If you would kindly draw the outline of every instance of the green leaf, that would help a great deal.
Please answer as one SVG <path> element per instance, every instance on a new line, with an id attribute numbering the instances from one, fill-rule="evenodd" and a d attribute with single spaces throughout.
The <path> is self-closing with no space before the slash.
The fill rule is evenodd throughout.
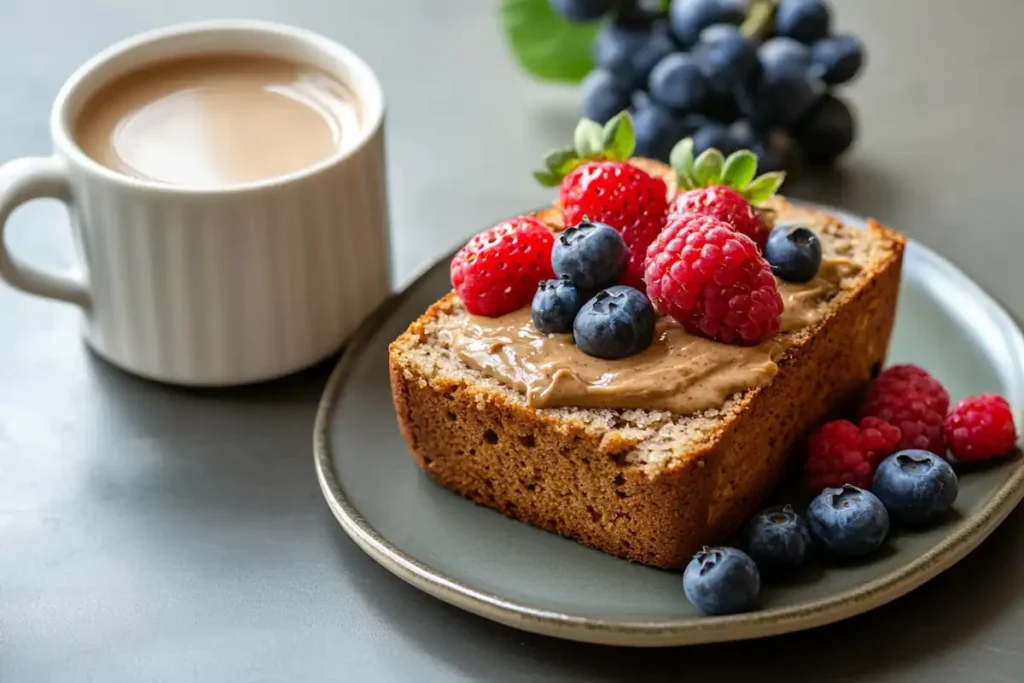
<path id="1" fill-rule="evenodd" d="M 625 161 L 631 157 L 635 148 L 635 138 L 631 119 L 627 112 L 623 111 L 611 118 L 605 125 L 603 131 L 603 149 L 605 157 L 612 160 Z"/>
<path id="2" fill-rule="evenodd" d="M 560 178 L 566 175 L 579 165 L 580 160 L 575 151 L 572 147 L 565 147 L 549 152 L 545 157 L 543 162 L 546 169 Z"/>
<path id="3" fill-rule="evenodd" d="M 722 171 L 722 177 L 723 183 L 736 189 L 741 190 L 751 183 L 755 176 L 758 162 L 757 156 L 749 150 L 740 150 L 730 155 L 725 161 Z"/>
<path id="4" fill-rule="evenodd" d="M 582 159 L 592 159 L 598 156 L 602 151 L 603 135 L 603 130 L 600 124 L 594 121 L 587 119 L 581 119 L 575 130 L 574 139 L 574 145 L 577 156 Z"/>
<path id="5" fill-rule="evenodd" d="M 552 173 L 545 171 L 536 171 L 532 173 L 534 177 L 543 187 L 556 187 L 560 185 L 561 179 Z"/>
<path id="6" fill-rule="evenodd" d="M 670 164 L 676 175 L 678 188 L 681 190 L 693 189 L 696 185 L 693 176 L 694 169 L 693 142 L 692 138 L 684 138 L 675 144 L 670 153 Z"/>
<path id="7" fill-rule="evenodd" d="M 555 13 L 547 0 L 501 0 L 499 11 L 500 24 L 510 47 L 516 59 L 525 70 L 537 78 L 574 83 L 579 82 L 593 68 L 590 46 L 599 24 L 595 22 L 591 24 L 570 23 Z"/>
<path id="8" fill-rule="evenodd" d="M 785 177 L 785 172 L 772 172 L 761 175 L 743 189 L 742 194 L 753 204 L 758 204 L 765 201 L 775 194 L 783 182 Z"/>
<path id="9" fill-rule="evenodd" d="M 720 151 L 714 148 L 709 148 L 700 154 L 694 162 L 694 178 L 698 186 L 703 186 L 717 184 L 721 181 L 722 171 L 724 163 L 724 157 Z"/>

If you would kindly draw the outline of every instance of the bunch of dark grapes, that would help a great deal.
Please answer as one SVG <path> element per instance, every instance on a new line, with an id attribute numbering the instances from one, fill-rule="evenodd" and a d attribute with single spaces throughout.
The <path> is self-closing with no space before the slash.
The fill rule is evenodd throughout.
<path id="1" fill-rule="evenodd" d="M 822 0 L 672 0 L 666 12 L 642 8 L 639 3 L 622 0 L 549 0 L 556 11 L 571 21 L 592 21 L 606 17 L 592 45 L 594 69 L 581 83 L 581 115 L 602 123 L 626 108 L 632 113 L 637 143 L 636 154 L 666 160 L 674 143 L 687 135 L 694 139 L 695 154 L 714 146 L 727 154 L 738 149 L 752 149 L 759 157 L 762 170 L 783 169 L 796 153 L 812 164 L 830 164 L 854 142 L 855 124 L 850 107 L 831 90 L 855 77 L 863 64 L 863 47 L 852 35 L 831 33 L 831 8 Z"/>

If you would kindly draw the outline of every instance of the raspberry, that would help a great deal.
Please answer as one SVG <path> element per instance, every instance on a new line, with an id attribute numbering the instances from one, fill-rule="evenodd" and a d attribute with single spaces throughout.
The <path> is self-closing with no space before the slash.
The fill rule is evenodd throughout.
<path id="1" fill-rule="evenodd" d="M 532 217 L 518 217 L 496 225 L 474 236 L 453 258 L 450 268 L 451 283 L 470 314 L 494 317 L 508 313 L 530 304 L 540 282 L 555 277 L 550 263 L 554 236 L 542 222 Z"/>
<path id="2" fill-rule="evenodd" d="M 648 294 L 658 310 L 673 317 L 689 331 L 726 343 L 750 345 L 759 343 L 780 330 L 783 303 L 769 265 L 759 254 L 756 246 L 750 238 L 733 230 L 726 224 L 712 217 L 687 215 L 667 227 L 648 248 L 645 277 Z"/>
<path id="3" fill-rule="evenodd" d="M 696 214 L 710 216 L 726 223 L 735 230 L 751 238 L 761 251 L 764 247 L 771 229 L 747 199 L 734 188 L 722 184 L 688 191 L 677 195 L 671 203 L 668 214 L 669 223 L 687 214 Z"/>
<path id="4" fill-rule="evenodd" d="M 827 488 L 838 488 L 848 484 L 862 488 L 869 488 L 876 468 L 883 459 L 897 450 L 897 445 L 900 439 L 900 430 L 878 418 L 868 417 L 862 419 L 859 427 L 848 420 L 837 420 L 824 424 L 821 429 L 810 437 L 808 455 L 805 467 L 805 481 L 810 489 L 817 492 Z"/>
<path id="5" fill-rule="evenodd" d="M 884 371 L 872 382 L 860 413 L 861 417 L 871 416 L 880 418 L 899 428 L 902 436 L 899 449 L 924 449 L 941 456 L 946 452 L 943 434 L 943 421 L 949 406 L 949 395 L 942 385 L 927 372 L 918 366 L 907 364 L 893 366 Z"/>
<path id="6" fill-rule="evenodd" d="M 995 394 L 984 394 L 963 399 L 956 404 L 945 418 L 945 435 L 952 453 L 957 459 L 963 462 L 980 461 L 1005 455 L 1014 447 L 1017 437 L 1011 408 L 1005 399 Z"/>
<path id="7" fill-rule="evenodd" d="M 666 185 L 663 181 L 626 162 L 616 161 L 593 161 L 584 164 L 570 172 L 561 182 L 559 194 L 565 225 L 575 225 L 585 220 L 604 223 L 611 226 L 621 234 L 629 252 L 629 261 L 621 283 L 645 291 L 643 282 L 644 262 L 647 248 L 663 228 L 668 205 Z"/>

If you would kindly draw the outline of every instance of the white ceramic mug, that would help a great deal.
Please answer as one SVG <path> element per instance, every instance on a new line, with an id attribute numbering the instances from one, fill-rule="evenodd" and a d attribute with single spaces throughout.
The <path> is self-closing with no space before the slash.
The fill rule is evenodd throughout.
<path id="1" fill-rule="evenodd" d="M 382 91 L 372 70 L 352 52 L 318 35 L 299 29 L 256 21 L 217 21 L 181 25 L 137 36 L 105 50 L 78 69 L 61 89 L 50 116 L 53 156 L 19 159 L 0 167 L 0 275 L 11 285 L 29 293 L 72 303 L 83 310 L 85 340 L 101 356 L 123 369 L 149 378 L 177 384 L 213 386 L 254 382 L 281 376 L 313 364 L 335 352 L 358 323 L 390 293 L 390 272 L 384 164 Z M 190 189 L 133 178 L 106 168 L 83 153 L 71 136 L 73 120 L 90 95 L 115 78 L 149 63 L 212 52 L 240 52 L 284 58 L 318 67 L 347 84 L 360 104 L 362 127 L 352 146 L 325 161 L 284 177 L 220 189 Z M 66 203 L 83 273 L 77 276 L 47 273 L 15 258 L 3 244 L 3 225 L 17 206 L 43 196 Z"/>

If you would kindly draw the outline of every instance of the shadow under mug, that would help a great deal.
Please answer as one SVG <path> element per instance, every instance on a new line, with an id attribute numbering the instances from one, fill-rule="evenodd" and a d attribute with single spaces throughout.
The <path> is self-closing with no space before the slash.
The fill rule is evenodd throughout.
<path id="1" fill-rule="evenodd" d="M 362 319 L 390 294 L 390 274 L 383 135 L 384 97 L 373 71 L 354 53 L 312 32 L 271 23 L 236 20 L 186 24 L 143 34 L 110 47 L 80 67 L 63 86 L 53 106 L 49 125 L 55 153 L 49 157 L 18 159 L 0 167 L 0 275 L 9 284 L 28 293 L 72 303 L 83 310 L 85 340 L 101 357 L 130 372 L 167 383 L 201 386 L 224 386 L 268 380 L 310 366 L 336 352 Z M 144 65 L 170 59 L 228 52 L 273 56 L 318 67 L 346 84 L 360 102 L 361 130 L 348 148 L 318 164 L 289 175 L 248 184 L 208 189 L 170 186 L 122 175 L 85 156 L 71 136 L 73 121 L 89 97 L 109 81 Z M 73 236 L 84 273 L 79 277 L 46 273 L 11 256 L 3 242 L 3 227 L 16 207 L 35 198 L 57 198 L 68 206 Z"/>

